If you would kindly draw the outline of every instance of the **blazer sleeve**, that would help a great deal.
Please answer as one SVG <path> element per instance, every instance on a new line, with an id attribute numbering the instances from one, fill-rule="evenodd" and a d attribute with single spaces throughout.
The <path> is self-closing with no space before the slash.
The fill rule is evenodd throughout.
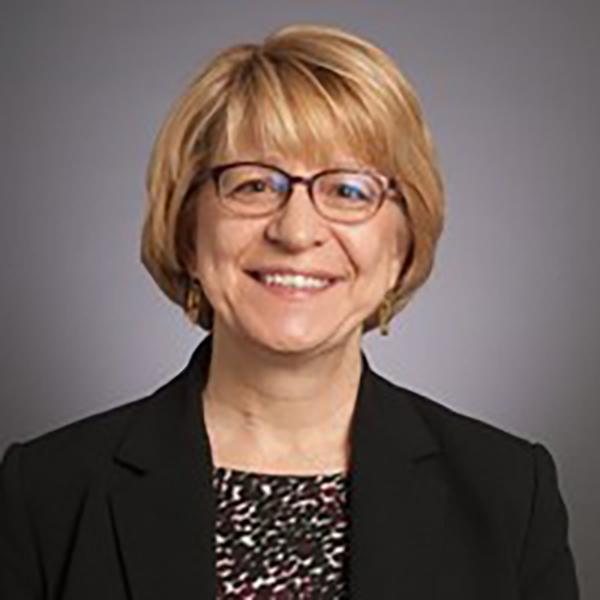
<path id="1" fill-rule="evenodd" d="M 22 444 L 12 444 L 5 453 L 0 468 L 0 598 L 15 600 L 39 600 L 43 599 L 42 583 L 39 571 L 34 542 L 34 537 L 31 522 L 28 516 L 21 472 L 21 458 Z"/>
<path id="2" fill-rule="evenodd" d="M 521 598 L 525 600 L 579 600 L 579 592 L 573 555 L 568 542 L 568 513 L 559 488 L 555 463 L 549 451 L 540 443 L 533 443 L 532 448 L 534 467 L 534 491 L 528 529 L 524 545 L 520 566 Z"/>

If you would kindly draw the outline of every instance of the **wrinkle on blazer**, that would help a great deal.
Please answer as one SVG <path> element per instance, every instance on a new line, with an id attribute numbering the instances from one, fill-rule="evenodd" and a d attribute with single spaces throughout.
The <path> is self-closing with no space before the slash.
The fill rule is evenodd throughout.
<path id="1" fill-rule="evenodd" d="M 348 576 L 351 600 L 576 600 L 579 596 L 574 563 L 568 540 L 568 516 L 559 488 L 554 460 L 546 448 L 459 413 L 417 393 L 394 384 L 374 372 L 362 352 L 362 371 L 351 431 Z M 213 599 L 216 588 L 214 536 L 215 504 L 212 487 L 212 455 L 199 399 L 208 374 L 212 340 L 211 334 L 202 340 L 181 372 L 151 395 L 81 420 L 30 441 L 9 446 L 0 471 L 0 598 L 10 600 L 118 600 Z"/>

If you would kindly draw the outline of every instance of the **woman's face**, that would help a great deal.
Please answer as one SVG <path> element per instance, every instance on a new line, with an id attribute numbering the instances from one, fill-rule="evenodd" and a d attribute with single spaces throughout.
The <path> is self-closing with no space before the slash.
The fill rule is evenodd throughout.
<path id="1" fill-rule="evenodd" d="M 283 352 L 306 352 L 337 346 L 355 334 L 359 339 L 363 321 L 379 306 L 386 291 L 395 285 L 408 247 L 408 230 L 401 210 L 395 201 L 386 200 L 370 220 L 356 224 L 342 224 L 328 221 L 316 212 L 304 185 L 296 185 L 288 203 L 278 212 L 269 216 L 248 218 L 233 215 L 220 205 L 213 183 L 209 181 L 198 196 L 195 263 L 190 266 L 190 273 L 199 279 L 215 313 L 214 328 L 224 327 L 234 334 L 274 351 Z M 311 274 L 323 273 L 336 277 L 335 282 L 321 289 L 296 289 L 260 281 L 251 273 L 287 270 Z M 275 165 L 293 174 L 307 176 L 326 168 L 356 166 L 352 161 L 335 157 L 327 165 L 311 165 L 279 156 L 238 156 L 231 160 L 253 160 Z"/>

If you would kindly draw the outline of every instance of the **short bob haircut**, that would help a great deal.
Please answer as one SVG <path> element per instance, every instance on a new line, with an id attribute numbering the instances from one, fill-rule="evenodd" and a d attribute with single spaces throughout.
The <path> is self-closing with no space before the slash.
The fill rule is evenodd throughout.
<path id="1" fill-rule="evenodd" d="M 148 202 L 142 233 L 141 260 L 157 284 L 170 299 L 185 309 L 187 293 L 191 281 L 188 266 L 195 255 L 195 179 L 199 173 L 225 159 L 234 160 L 241 148 L 277 151 L 285 156 L 308 157 L 326 165 L 328 156 L 337 148 L 349 148 L 353 156 L 397 180 L 405 202 L 401 204 L 408 226 L 410 246 L 393 292 L 393 316 L 399 313 L 428 278 L 432 269 L 436 246 L 443 228 L 445 202 L 443 184 L 431 135 L 414 89 L 387 54 L 369 42 L 343 30 L 329 26 L 300 24 L 286 26 L 268 35 L 262 44 L 239 44 L 221 52 L 193 78 L 168 113 L 153 147 L 146 175 Z M 197 324 L 207 331 L 213 328 L 214 312 L 203 293 Z M 377 313 L 372 313 L 363 324 L 363 333 L 377 326 Z"/>

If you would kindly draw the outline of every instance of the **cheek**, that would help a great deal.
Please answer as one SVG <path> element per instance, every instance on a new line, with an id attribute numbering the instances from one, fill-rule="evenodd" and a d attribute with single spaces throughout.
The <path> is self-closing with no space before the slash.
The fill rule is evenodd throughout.
<path id="1" fill-rule="evenodd" d="M 347 238 L 347 246 L 356 266 L 358 272 L 364 277 L 370 279 L 373 286 L 388 288 L 395 286 L 408 249 L 408 232 L 404 223 L 398 219 L 396 214 L 392 213 L 387 220 L 375 223 L 372 229 L 361 231 Z"/>
<path id="2" fill-rule="evenodd" d="M 410 240 L 408 224 L 399 206 L 395 205 L 389 205 L 389 219 L 386 223 L 387 227 L 385 233 L 381 238 L 384 242 L 390 267 L 396 275 L 399 274 L 409 248 Z"/>
<path id="3" fill-rule="evenodd" d="M 196 216 L 195 233 L 195 263 L 197 275 L 201 281 L 206 291 L 214 286 L 220 271 L 217 266 L 223 264 L 223 258 L 227 253 L 226 243 L 227 237 L 222 231 L 222 221 L 211 206 L 209 198 L 202 198 L 203 203 L 199 208 Z"/>
<path id="4" fill-rule="evenodd" d="M 368 273 L 384 273 L 390 268 L 398 267 L 401 251 L 404 245 L 400 229 L 392 223 L 383 223 L 382 226 L 361 232 L 347 238 L 350 253 L 354 258 L 358 268 Z"/>
<path id="5" fill-rule="evenodd" d="M 202 197 L 200 203 L 196 217 L 196 259 L 199 264 L 205 265 L 215 261 L 223 251 L 221 242 L 227 238 L 220 233 L 222 223 L 210 197 Z"/>
<path id="6" fill-rule="evenodd" d="M 198 215 L 196 250 L 196 262 L 200 276 L 209 279 L 206 285 L 216 285 L 231 280 L 239 271 L 243 264 L 243 258 L 245 250 L 253 238 L 252 223 L 225 217 L 210 211 L 206 210 Z"/>
<path id="7" fill-rule="evenodd" d="M 392 261 L 397 271 L 400 271 L 408 252 L 410 243 L 410 237 L 408 227 L 405 221 L 401 221 L 393 230 L 390 236 L 389 247 Z"/>

